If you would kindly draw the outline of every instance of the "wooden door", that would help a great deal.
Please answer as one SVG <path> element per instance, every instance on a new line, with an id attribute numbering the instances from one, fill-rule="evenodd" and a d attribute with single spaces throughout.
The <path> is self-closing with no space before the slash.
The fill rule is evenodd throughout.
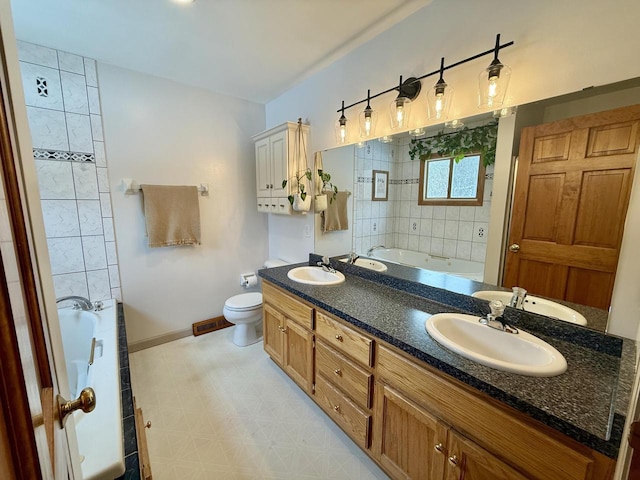
<path id="1" fill-rule="evenodd" d="M 438 480 L 442 478 L 447 451 L 447 427 L 437 419 L 390 387 L 381 383 L 376 383 L 375 398 L 376 412 L 374 426 L 374 454 L 379 462 L 394 479 Z"/>
<path id="2" fill-rule="evenodd" d="M 523 129 L 520 146 L 520 154 L 504 280 L 504 287 L 520 286 L 535 294 L 605 309 L 609 307 L 614 282 L 640 137 L 640 105 L 637 105 L 536 126 Z"/>
<path id="3" fill-rule="evenodd" d="M 276 133 L 270 137 L 270 147 L 269 147 L 271 171 L 271 196 L 280 198 L 287 197 L 290 185 L 292 181 L 291 177 L 295 176 L 295 172 L 289 172 L 288 165 L 287 136 L 288 130 Z M 289 185 L 282 189 L 282 180 L 288 180 Z"/>
<path id="4" fill-rule="evenodd" d="M 493 455 L 453 430 L 449 430 L 449 435 L 447 459 L 446 465 L 445 480 L 523 480 L 527 478 Z M 509 456 L 509 451 L 504 454 Z M 544 463 L 544 458 L 539 460 Z"/>
<path id="5" fill-rule="evenodd" d="M 263 304 L 263 341 L 264 349 L 276 363 L 283 367 L 284 364 L 284 337 L 285 319 L 283 315 L 268 304 Z"/>
<path id="6" fill-rule="evenodd" d="M 285 370 L 307 393 L 312 394 L 313 374 L 313 333 L 300 326 L 290 319 L 286 319 L 285 334 L 285 340 L 286 344 L 285 353 Z"/>

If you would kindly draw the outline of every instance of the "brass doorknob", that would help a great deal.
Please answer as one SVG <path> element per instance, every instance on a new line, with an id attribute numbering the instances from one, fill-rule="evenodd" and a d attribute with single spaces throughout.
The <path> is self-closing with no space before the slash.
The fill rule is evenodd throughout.
<path id="1" fill-rule="evenodd" d="M 509 251 L 514 252 L 512 253 L 517 253 L 520 249 L 520 248 L 519 244 L 515 243 L 509 246 Z"/>
<path id="2" fill-rule="evenodd" d="M 152 421 L 147 421 L 145 425 L 144 424 L 144 428 L 150 429 L 152 425 L 151 422 Z"/>
<path id="3" fill-rule="evenodd" d="M 77 399 L 68 401 L 64 399 L 61 395 L 57 395 L 57 399 L 60 423 L 63 429 L 68 415 L 76 410 L 80 409 L 85 413 L 89 413 L 95 409 L 96 403 L 96 396 L 94 390 L 89 387 L 82 389 L 79 397 Z"/>

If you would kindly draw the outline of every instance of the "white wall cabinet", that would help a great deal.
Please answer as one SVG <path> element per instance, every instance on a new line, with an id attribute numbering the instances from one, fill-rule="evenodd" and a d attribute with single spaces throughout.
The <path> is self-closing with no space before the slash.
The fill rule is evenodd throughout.
<path id="1" fill-rule="evenodd" d="M 305 169 L 308 165 L 303 165 L 304 159 L 298 160 L 296 141 L 298 123 L 288 122 L 251 137 L 255 143 L 256 165 L 256 180 L 257 208 L 260 213 L 292 214 L 293 210 L 287 198 L 290 192 L 291 177 L 297 172 Z M 308 141 L 309 125 L 302 125 L 303 142 L 300 148 L 307 148 L 306 157 L 309 160 Z M 290 182 L 286 187 L 282 189 L 282 182 L 285 178 Z"/>

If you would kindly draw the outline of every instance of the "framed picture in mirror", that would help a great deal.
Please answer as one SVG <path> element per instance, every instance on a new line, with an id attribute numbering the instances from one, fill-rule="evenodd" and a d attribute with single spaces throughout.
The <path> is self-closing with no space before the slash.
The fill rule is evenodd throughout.
<path id="1" fill-rule="evenodd" d="M 372 197 L 372 201 L 388 201 L 388 188 L 389 172 L 380 170 L 373 170 Z"/>

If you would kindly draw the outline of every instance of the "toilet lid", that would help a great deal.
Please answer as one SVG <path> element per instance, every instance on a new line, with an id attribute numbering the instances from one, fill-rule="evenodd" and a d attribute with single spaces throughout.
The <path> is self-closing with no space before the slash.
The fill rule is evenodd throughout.
<path id="1" fill-rule="evenodd" d="M 226 300 L 225 305 L 227 308 L 238 311 L 249 310 L 261 306 L 262 302 L 262 294 L 259 292 L 252 292 L 248 293 L 236 295 Z"/>

